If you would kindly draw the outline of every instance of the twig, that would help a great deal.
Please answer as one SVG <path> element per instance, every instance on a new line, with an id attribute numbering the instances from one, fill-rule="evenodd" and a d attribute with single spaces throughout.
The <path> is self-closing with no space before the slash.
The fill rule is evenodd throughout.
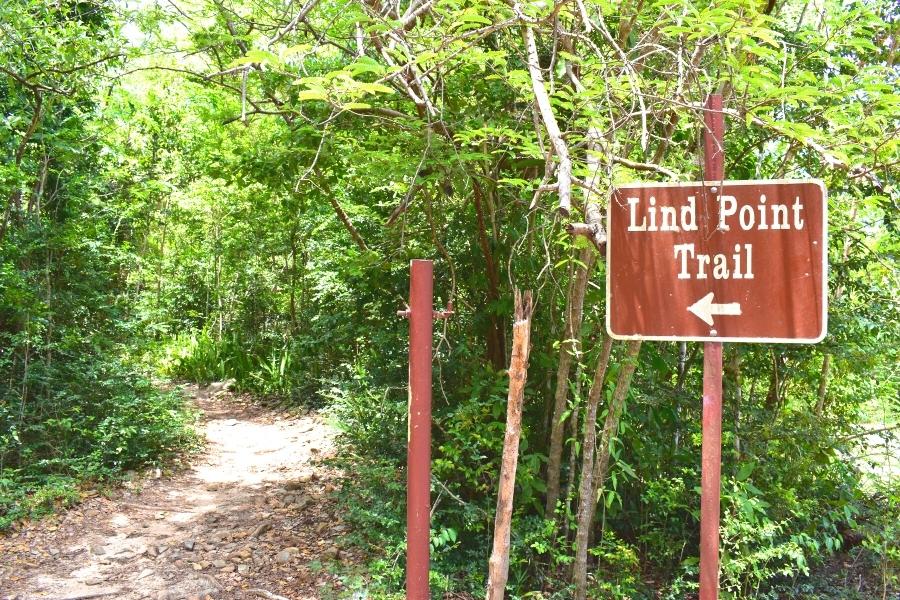
<path id="1" fill-rule="evenodd" d="M 247 589 L 247 593 L 251 594 L 271 600 L 290 600 L 283 596 L 277 595 L 262 589 Z"/>
<path id="2" fill-rule="evenodd" d="M 84 600 L 117 594 L 120 592 L 120 588 L 111 588 L 106 590 L 101 590 L 59 597 L 52 600 Z"/>

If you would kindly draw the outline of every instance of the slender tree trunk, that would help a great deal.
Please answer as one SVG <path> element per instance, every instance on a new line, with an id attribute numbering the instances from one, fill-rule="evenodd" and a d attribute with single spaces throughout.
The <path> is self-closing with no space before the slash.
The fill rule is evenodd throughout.
<path id="1" fill-rule="evenodd" d="M 568 515 L 573 501 L 577 498 L 574 494 L 574 490 L 577 461 L 579 455 L 574 444 L 569 452 L 568 477 L 566 488 L 565 505 L 565 515 Z M 581 396 L 581 368 L 579 364 L 576 368 L 575 378 L 576 382 L 576 401 L 570 421 L 570 439 L 577 439 L 580 430 L 579 423 L 581 404 L 580 400 Z M 564 516 L 564 539 L 569 541 L 569 519 Z"/>
<path id="2" fill-rule="evenodd" d="M 684 380 L 686 374 L 688 358 L 687 357 L 687 346 L 686 342 L 680 342 L 678 348 L 678 368 L 675 389 L 675 421 L 674 446 L 676 450 L 680 447 L 681 435 L 680 416 L 681 418 L 680 401 L 680 396 L 683 390 Z"/>
<path id="3" fill-rule="evenodd" d="M 825 353 L 823 358 L 817 394 L 817 402 L 815 410 L 815 415 L 820 418 L 823 415 L 827 396 L 827 388 L 830 372 L 831 354 Z"/>
<path id="4" fill-rule="evenodd" d="M 780 403 L 780 398 L 779 394 L 780 390 L 779 367 L 780 358 L 773 349 L 772 354 L 772 369 L 770 373 L 770 377 L 768 389 L 766 396 L 766 410 L 775 411 Z"/>
<path id="5" fill-rule="evenodd" d="M 486 600 L 503 600 L 508 575 L 511 519 L 513 507 L 513 498 L 520 437 L 522 412 L 530 346 L 530 336 L 532 301 L 531 291 L 527 291 L 521 296 L 517 290 L 515 294 L 515 320 L 513 328 L 513 344 L 509 369 L 508 407 L 495 522 L 492 554 L 489 560 L 489 573 Z"/>
<path id="6" fill-rule="evenodd" d="M 290 234 L 290 280 L 289 284 L 290 292 L 289 301 L 290 321 L 291 323 L 290 327 L 291 333 L 296 333 L 299 329 L 298 325 L 297 314 L 296 291 L 295 289 L 297 276 L 296 260 L 297 250 L 297 224 L 293 223 Z"/>
<path id="7" fill-rule="evenodd" d="M 23 161 L 30 141 L 34 135 L 42 118 L 43 112 L 43 97 L 41 91 L 34 91 L 33 102 L 33 110 L 32 119 L 27 129 L 24 133 L 21 139 L 14 156 L 14 163 L 16 167 L 19 167 Z M 17 188 L 9 196 L 0 225 L 0 243 L 4 239 L 10 223 L 17 218 L 18 213 L 21 209 L 21 201 L 22 197 L 21 190 Z"/>
<path id="8" fill-rule="evenodd" d="M 576 549 L 576 556 L 573 571 L 573 577 L 576 587 L 576 597 L 584 600 L 586 591 L 586 563 L 592 505 L 596 502 L 592 495 L 594 468 L 594 458 L 596 442 L 596 420 L 599 402 L 603 394 L 604 384 L 613 342 L 613 338 L 605 337 L 595 370 L 593 381 L 589 392 L 584 421 L 584 441 L 582 447 L 582 464 L 579 497 L 579 507 L 577 512 Z"/>
<path id="9" fill-rule="evenodd" d="M 368 248 L 364 239 L 355 227 L 347 214 L 338 202 L 323 173 L 317 165 L 314 169 L 314 171 L 318 177 L 319 182 L 335 213 L 349 234 L 361 251 L 367 252 Z"/>
<path id="10" fill-rule="evenodd" d="M 736 346 L 733 350 L 733 354 L 731 364 L 731 372 L 734 383 L 734 399 L 735 403 L 734 424 L 734 447 L 736 452 L 740 457 L 741 449 L 740 431 L 741 415 L 741 409 L 743 398 L 741 367 L 741 355 L 739 350 Z"/>
<path id="11" fill-rule="evenodd" d="M 627 345 L 627 355 L 619 372 L 617 381 L 598 448 L 594 476 L 594 499 L 598 497 L 597 493 L 604 485 L 608 470 L 611 443 L 617 432 L 627 394 L 630 389 L 631 381 L 638 362 L 638 357 L 641 346 L 641 341 L 629 341 Z"/>
<path id="12" fill-rule="evenodd" d="M 484 210 L 483 191 L 477 180 L 473 179 L 473 195 L 478 232 L 478 241 L 484 258 L 488 284 L 487 295 L 488 303 L 495 304 L 499 299 L 499 272 L 491 250 L 490 243 L 487 233 Z M 491 307 L 487 310 L 489 318 L 489 325 L 486 337 L 487 356 L 496 370 L 501 370 L 505 363 L 505 338 L 500 320 L 497 315 L 495 307 Z"/>
<path id="13" fill-rule="evenodd" d="M 580 354 L 580 331 L 583 315 L 583 305 L 588 279 L 595 260 L 595 251 L 589 247 L 583 247 L 579 253 L 574 276 L 569 287 L 564 331 L 561 343 L 554 400 L 554 407 L 551 423 L 550 443 L 547 473 L 547 495 L 545 507 L 545 516 L 552 518 L 560 495 L 560 483 L 565 425 L 564 417 L 568 394 L 568 378 L 573 360 Z"/>

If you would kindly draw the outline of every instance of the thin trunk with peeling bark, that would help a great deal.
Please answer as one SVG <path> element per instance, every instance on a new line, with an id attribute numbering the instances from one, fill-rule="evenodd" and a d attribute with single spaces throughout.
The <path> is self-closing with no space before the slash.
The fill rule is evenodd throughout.
<path id="1" fill-rule="evenodd" d="M 827 353 L 823 356 L 822 368 L 821 366 L 819 383 L 817 393 L 817 402 L 815 410 L 816 417 L 821 417 L 824 412 L 825 405 L 827 394 L 827 388 L 830 371 L 831 355 Z"/>
<path id="2" fill-rule="evenodd" d="M 596 458 L 594 476 L 594 498 L 598 497 L 597 492 L 603 485 L 608 472 L 608 467 L 611 443 L 616 434 L 627 394 L 630 389 L 632 377 L 636 368 L 642 341 L 636 340 L 628 341 L 626 356 L 618 376 L 610 407 L 604 426 Z"/>
<path id="3" fill-rule="evenodd" d="M 733 353 L 730 369 L 730 373 L 733 379 L 735 408 L 734 419 L 734 447 L 737 454 L 740 455 L 741 451 L 740 426 L 741 420 L 741 408 L 743 397 L 741 367 L 741 356 L 739 348 L 735 347 Z"/>
<path id="4" fill-rule="evenodd" d="M 566 320 L 560 351 L 554 399 L 554 408 L 551 423 L 550 445 L 547 472 L 547 495 L 545 509 L 546 516 L 551 517 L 555 510 L 556 504 L 560 496 L 560 471 L 562 459 L 565 425 L 564 416 L 567 402 L 569 374 L 573 360 L 579 355 L 579 336 L 583 315 L 583 303 L 590 272 L 595 261 L 595 253 L 589 246 L 580 250 L 574 276 L 569 287 L 566 312 Z"/>
<path id="5" fill-rule="evenodd" d="M 577 499 L 574 495 L 575 476 L 576 472 L 577 460 L 579 456 L 576 447 L 574 443 L 569 453 L 568 472 L 564 510 L 566 515 L 568 515 L 573 501 Z M 576 439 L 581 430 L 579 423 L 581 404 L 578 400 L 581 398 L 581 370 L 580 365 L 576 369 L 575 377 L 576 385 L 576 389 L 575 393 L 576 401 L 570 421 L 570 439 Z M 570 538 L 569 533 L 570 519 L 564 518 L 564 528 L 563 539 L 568 541 Z"/>
<path id="6" fill-rule="evenodd" d="M 508 576 L 511 520 L 513 505 L 513 498 L 521 429 L 522 412 L 530 346 L 530 337 L 532 302 L 531 291 L 520 294 L 517 289 L 515 293 L 515 322 L 513 328 L 513 343 L 509 371 L 509 382 L 507 418 L 494 529 L 493 548 L 489 563 L 487 594 L 487 600 L 503 600 Z"/>
<path id="7" fill-rule="evenodd" d="M 592 384 L 589 392 L 584 425 L 584 442 L 582 446 L 582 464 L 579 497 L 579 507 L 577 513 L 576 548 L 576 556 L 573 574 L 577 590 L 586 590 L 586 557 L 589 538 L 590 521 L 594 500 L 592 496 L 593 467 L 596 442 L 596 420 L 599 402 L 603 394 L 604 384 L 613 342 L 612 338 L 606 336 L 597 364 Z M 583 557 L 581 552 L 583 547 Z"/>

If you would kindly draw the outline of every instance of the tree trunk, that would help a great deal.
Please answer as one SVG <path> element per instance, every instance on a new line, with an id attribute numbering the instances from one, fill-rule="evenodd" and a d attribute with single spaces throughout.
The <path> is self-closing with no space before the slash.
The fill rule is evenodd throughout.
<path id="1" fill-rule="evenodd" d="M 641 347 L 641 340 L 628 341 L 627 348 L 627 354 L 619 373 L 615 389 L 603 430 L 595 464 L 593 497 L 597 499 L 597 492 L 603 485 L 608 472 L 608 464 L 612 439 L 616 434 L 627 394 L 630 388 L 632 377 L 637 365 L 639 352 Z"/>
<path id="2" fill-rule="evenodd" d="M 730 370 L 733 378 L 735 407 L 734 420 L 734 447 L 736 452 L 740 457 L 741 449 L 740 431 L 741 413 L 741 409 L 743 398 L 741 367 L 741 356 L 739 348 L 734 347 Z"/>
<path id="3" fill-rule="evenodd" d="M 817 394 L 817 402 L 815 410 L 815 416 L 820 417 L 824 414 L 825 403 L 827 395 L 827 388 L 830 371 L 831 356 L 827 352 L 823 357 Z"/>
<path id="4" fill-rule="evenodd" d="M 43 97 L 41 91 L 34 91 L 32 119 L 27 129 L 24 133 L 21 139 L 14 156 L 14 163 L 16 167 L 19 167 L 23 161 L 30 141 L 37 130 L 43 114 Z M 4 239 L 10 223 L 17 218 L 21 209 L 22 191 L 17 187 L 9 196 L 0 224 L 0 243 Z"/>
<path id="5" fill-rule="evenodd" d="M 488 304 L 496 304 L 500 297 L 499 288 L 499 275 L 496 262 L 492 254 L 486 228 L 484 211 L 483 190 L 477 180 L 473 179 L 473 195 L 478 231 L 478 241 L 484 257 L 488 284 L 487 295 Z M 487 356 L 496 371 L 503 369 L 505 362 L 505 339 L 501 323 L 496 313 L 496 308 L 493 306 L 488 308 L 489 325 L 486 337 Z"/>
<path id="6" fill-rule="evenodd" d="M 347 214 L 338 202 L 323 173 L 319 167 L 315 165 L 314 172 L 318 177 L 323 191 L 327 197 L 335 213 L 358 247 L 363 252 L 367 252 L 368 248 L 364 239 L 355 227 Z"/>
<path id="7" fill-rule="evenodd" d="M 573 494 L 575 487 L 575 477 L 578 455 L 574 443 L 569 453 L 568 472 L 568 477 L 566 488 L 564 515 L 568 515 L 573 501 L 577 499 Z M 579 428 L 581 388 L 581 369 L 579 364 L 575 373 L 576 389 L 575 393 L 576 401 L 570 420 L 570 439 L 576 439 L 581 429 Z M 564 533 L 563 537 L 567 543 L 570 538 L 570 520 L 564 516 Z"/>
<path id="8" fill-rule="evenodd" d="M 573 571 L 577 597 L 583 599 L 586 592 L 586 569 L 587 549 L 592 509 L 595 500 L 592 495 L 596 438 L 596 418 L 600 399 L 603 394 L 604 384 L 613 342 L 612 338 L 606 337 L 597 364 L 592 384 L 589 392 L 584 425 L 584 442 L 582 448 L 582 463 L 579 498 L 579 506 L 577 514 L 576 547 L 576 556 Z"/>
<path id="9" fill-rule="evenodd" d="M 521 431 L 522 412 L 530 346 L 530 336 L 532 301 L 531 291 L 527 291 L 522 295 L 515 291 L 515 321 L 513 329 L 513 344 L 509 369 L 508 407 L 496 513 L 492 554 L 489 560 L 489 570 L 486 600 L 503 600 L 508 575 L 509 561 L 510 532 L 516 469 Z"/>
<path id="10" fill-rule="evenodd" d="M 550 443 L 547 473 L 547 495 L 545 509 L 545 516 L 552 518 L 560 495 L 560 472 L 562 457 L 565 426 L 564 416 L 568 394 L 568 378 L 573 360 L 580 354 L 580 347 L 579 333 L 583 316 L 583 303 L 590 272 L 595 260 L 595 252 L 589 247 L 584 247 L 579 253 L 575 274 L 569 287 L 564 331 L 561 343 L 554 400 L 554 408 L 551 423 Z"/>

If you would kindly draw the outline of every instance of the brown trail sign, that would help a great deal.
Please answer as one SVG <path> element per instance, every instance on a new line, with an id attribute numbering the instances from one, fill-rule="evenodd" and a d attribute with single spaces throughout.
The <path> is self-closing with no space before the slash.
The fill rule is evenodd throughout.
<path id="1" fill-rule="evenodd" d="M 608 329 L 611 336 L 623 339 L 815 343 L 823 338 L 826 330 L 826 191 L 819 180 L 792 181 L 771 180 L 767 181 L 727 181 L 674 184 L 635 184 L 616 187 L 609 202 L 607 259 Z"/>
<path id="2" fill-rule="evenodd" d="M 724 181 L 724 119 L 721 94 L 710 94 L 704 110 L 704 182 L 677 184 L 631 184 L 614 189 L 608 207 L 607 280 L 607 329 L 612 338 L 639 340 L 704 341 L 702 417 L 699 600 L 718 600 L 722 400 L 722 341 L 818 343 L 825 335 L 827 316 L 826 295 L 827 263 L 826 189 L 819 180 Z"/>

